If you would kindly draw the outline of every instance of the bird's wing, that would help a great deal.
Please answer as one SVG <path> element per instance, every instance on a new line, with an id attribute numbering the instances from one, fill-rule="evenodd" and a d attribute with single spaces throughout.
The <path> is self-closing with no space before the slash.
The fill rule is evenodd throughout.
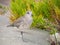
<path id="1" fill-rule="evenodd" d="M 24 21 L 24 17 L 20 17 L 22 18 L 18 18 L 14 23 L 15 24 L 20 23 Z"/>

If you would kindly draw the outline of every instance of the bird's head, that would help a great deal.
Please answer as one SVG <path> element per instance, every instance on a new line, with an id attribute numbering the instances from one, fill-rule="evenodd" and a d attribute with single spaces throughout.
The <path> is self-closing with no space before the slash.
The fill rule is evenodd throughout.
<path id="1" fill-rule="evenodd" d="M 32 16 L 32 11 L 27 11 L 26 14 L 30 16 Z"/>

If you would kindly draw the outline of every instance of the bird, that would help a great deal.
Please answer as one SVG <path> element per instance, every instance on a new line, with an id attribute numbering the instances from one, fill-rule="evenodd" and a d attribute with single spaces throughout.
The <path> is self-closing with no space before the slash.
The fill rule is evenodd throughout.
<path id="1" fill-rule="evenodd" d="M 12 27 L 10 26 L 15 27 L 20 28 L 18 27 L 23 28 L 29 28 L 31 25 L 33 21 L 32 15 L 32 11 L 26 11 L 26 14 L 23 16 L 19 18 L 15 21 L 13 21 L 15 22 L 11 24 L 6 27 Z"/>
<path id="2" fill-rule="evenodd" d="M 23 28 L 25 31 L 26 28 L 30 28 L 31 25 L 33 21 L 32 15 L 32 11 L 27 11 L 25 15 L 21 17 L 14 21 L 15 22 L 11 24 L 6 27 L 12 27 L 10 26 L 15 27 L 16 27 L 21 31 L 18 32 L 21 32 L 22 39 L 24 42 L 23 35 L 24 31 L 22 31 Z M 22 30 L 20 30 L 20 29 L 21 29 Z"/>

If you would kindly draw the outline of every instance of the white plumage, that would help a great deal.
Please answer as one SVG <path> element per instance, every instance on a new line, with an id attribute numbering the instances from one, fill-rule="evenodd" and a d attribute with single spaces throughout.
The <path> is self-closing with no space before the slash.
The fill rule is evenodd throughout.
<path id="1" fill-rule="evenodd" d="M 25 15 L 17 19 L 13 24 L 9 25 L 10 26 L 15 26 L 19 28 L 29 28 L 31 25 L 33 20 L 32 17 L 32 12 L 31 11 L 27 11 Z"/>

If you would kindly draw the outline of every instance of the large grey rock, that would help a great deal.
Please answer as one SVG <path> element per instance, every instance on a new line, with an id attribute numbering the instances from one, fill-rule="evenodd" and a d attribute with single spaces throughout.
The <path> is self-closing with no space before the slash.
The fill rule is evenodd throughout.
<path id="1" fill-rule="evenodd" d="M 6 14 L 0 15 L 0 26 L 7 25 L 11 24 L 10 23 L 8 16 L 9 14 L 10 16 L 9 12 L 4 13 Z"/>
<path id="2" fill-rule="evenodd" d="M 49 45 L 48 41 L 47 40 L 48 36 L 49 38 L 49 33 L 45 31 L 41 31 L 43 30 L 39 31 L 36 29 L 32 29 L 30 30 L 31 29 L 26 30 L 28 29 L 25 30 L 24 28 L 23 39 L 22 41 L 21 35 L 17 28 L 11 27 L 7 27 L 9 28 L 2 26 L 0 28 L 0 45 Z M 20 31 L 21 31 L 21 30 L 20 29 Z"/>

